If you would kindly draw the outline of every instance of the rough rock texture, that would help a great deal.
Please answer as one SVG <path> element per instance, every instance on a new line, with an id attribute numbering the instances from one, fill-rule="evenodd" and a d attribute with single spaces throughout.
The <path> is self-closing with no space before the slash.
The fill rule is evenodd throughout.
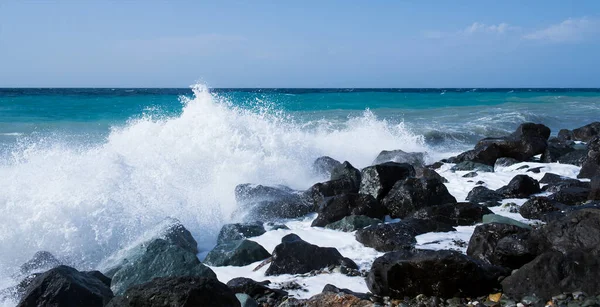
<path id="1" fill-rule="evenodd" d="M 467 255 L 490 264 L 506 267 L 513 269 L 517 269 L 535 258 L 536 252 L 529 247 L 529 240 L 530 230 L 512 225 L 495 223 L 490 223 L 477 226 L 473 234 L 470 239 L 467 250 Z"/>
<path id="2" fill-rule="evenodd" d="M 198 259 L 195 254 L 183 249 L 177 245 L 173 245 L 165 240 L 160 239 L 156 239 L 149 244 L 144 250 L 143 254 L 131 260 L 125 264 L 116 272 L 112 278 L 111 288 L 115 294 L 120 294 L 132 286 L 148 282 L 157 277 L 168 277 L 187 276 L 216 278 L 215 273 L 209 268 L 203 265 Z"/>
<path id="3" fill-rule="evenodd" d="M 386 162 L 386 163 L 376 165 L 364 168 L 361 172 L 362 180 L 361 178 L 360 193 L 363 194 L 369 194 L 379 200 L 383 199 L 395 183 L 400 180 L 415 176 L 415 170 L 412 165 L 405 163 Z"/>
<path id="4" fill-rule="evenodd" d="M 319 207 L 318 213 L 318 217 L 313 221 L 312 226 L 322 227 L 328 224 L 338 221 L 347 216 L 352 215 L 364 215 L 372 218 L 383 219 L 387 213 L 387 209 L 383 206 L 373 196 L 366 194 L 342 194 L 344 195 L 335 196 L 328 199 Z"/>
<path id="5" fill-rule="evenodd" d="M 579 187 L 573 186 L 575 187 L 566 187 L 561 189 L 548 197 L 550 200 L 571 206 L 578 205 L 586 202 L 590 193 L 590 188 Z"/>
<path id="6" fill-rule="evenodd" d="M 424 220 L 432 220 L 452 226 L 464 226 L 476 224 L 481 222 L 483 215 L 494 213 L 487 208 L 480 205 L 468 202 L 462 202 L 460 203 L 450 203 L 438 206 L 433 206 L 420 209 L 408 215 L 408 217 Z"/>
<path id="7" fill-rule="evenodd" d="M 376 259 L 366 280 L 369 290 L 376 295 L 400 298 L 415 296 L 422 294 L 429 296 L 451 297 L 458 296 L 462 297 L 486 295 L 495 291 L 498 286 L 498 278 L 509 273 L 504 269 L 487 265 L 481 262 L 455 251 L 441 250 L 437 251 L 429 250 L 417 250 L 413 251 L 401 251 L 388 253 Z"/>
<path id="8" fill-rule="evenodd" d="M 352 178 L 344 177 L 336 180 L 332 180 L 315 184 L 307 190 L 304 194 L 305 198 L 309 199 L 312 211 L 316 211 L 327 198 L 332 197 L 338 195 L 349 194 L 353 194 L 358 193 L 358 188 Z"/>
<path id="9" fill-rule="evenodd" d="M 449 193 L 445 185 L 439 180 L 432 178 L 410 178 L 396 182 L 381 203 L 388 209 L 390 216 L 403 218 L 407 216 L 411 213 L 424 207 L 441 205 L 448 203 L 456 203 L 456 199 Z"/>
<path id="10" fill-rule="evenodd" d="M 234 191 L 236 200 L 238 204 L 242 205 L 265 201 L 288 201 L 293 202 L 298 200 L 299 195 L 289 188 L 284 186 L 266 186 L 247 183 L 236 186 Z"/>
<path id="11" fill-rule="evenodd" d="M 469 161 L 464 161 L 455 165 L 450 169 L 453 171 L 470 171 L 489 172 L 493 172 L 494 168 L 491 166 L 485 164 Z"/>
<path id="12" fill-rule="evenodd" d="M 249 208 L 245 217 L 244 220 L 249 221 L 271 222 L 283 219 L 298 218 L 306 215 L 315 211 L 315 207 L 312 205 L 302 200 L 296 202 L 280 201 L 270 201 L 266 200 L 255 203 Z"/>
<path id="13" fill-rule="evenodd" d="M 219 233 L 217 240 L 217 244 L 240 240 L 253 237 L 259 236 L 265 233 L 266 231 L 262 223 L 237 223 L 233 224 L 227 224 L 222 227 Z"/>
<path id="14" fill-rule="evenodd" d="M 405 152 L 401 150 L 395 150 L 389 151 L 383 150 L 385 151 L 381 151 L 372 164 L 373 165 L 381 164 L 387 162 L 405 163 L 413 165 L 415 167 L 420 166 L 424 166 L 425 162 L 424 162 L 426 153 L 422 152 Z"/>
<path id="15" fill-rule="evenodd" d="M 596 136 L 588 142 L 588 150 L 587 155 L 581 169 L 580 173 L 578 174 L 578 178 L 592 178 L 600 175 L 600 137 Z"/>
<path id="16" fill-rule="evenodd" d="M 600 136 L 600 122 L 594 122 L 576 129 L 569 133 L 567 129 L 564 133 L 563 131 L 563 136 L 568 136 L 571 140 L 579 141 L 588 142 L 596 136 Z"/>
<path id="17" fill-rule="evenodd" d="M 520 161 L 513 158 L 503 157 L 497 158 L 494 164 L 494 171 L 497 171 L 501 169 L 515 164 L 520 163 Z"/>
<path id="18" fill-rule="evenodd" d="M 326 225 L 325 228 L 347 232 L 355 231 L 373 225 L 377 225 L 383 222 L 382 220 L 368 217 L 363 215 L 352 215 L 344 217 L 340 220 Z"/>
<path id="19" fill-rule="evenodd" d="M 506 198 L 526 198 L 533 194 L 541 192 L 540 186 L 538 181 L 526 175 L 517 175 L 510 181 L 508 185 L 496 190 L 501 195 Z"/>
<path id="20" fill-rule="evenodd" d="M 482 219 L 482 223 L 487 224 L 492 223 L 496 223 L 512 225 L 523 228 L 527 229 L 531 229 L 531 226 L 530 226 L 526 224 L 507 217 L 501 215 L 493 214 L 486 214 L 488 215 L 484 215 Z"/>
<path id="21" fill-rule="evenodd" d="M 585 251 L 600 250 L 600 210 L 596 209 L 581 209 L 570 213 L 560 219 L 551 222 L 532 233 L 532 238 L 540 252 L 551 250 L 555 250 L 565 253 L 577 250 Z"/>
<path id="22" fill-rule="evenodd" d="M 430 169 L 426 167 L 415 167 L 415 177 L 420 178 L 433 178 L 438 180 L 444 183 L 448 183 L 448 180 L 440 175 L 434 170 Z"/>
<path id="23" fill-rule="evenodd" d="M 499 206 L 502 199 L 503 199 L 501 194 L 495 191 L 483 186 L 476 186 L 467 194 L 466 200 L 475 203 L 482 203 L 487 206 Z"/>
<path id="24" fill-rule="evenodd" d="M 353 186 L 355 190 L 359 190 L 361 179 L 361 171 L 355 168 L 347 161 L 346 161 L 332 169 L 330 180 L 347 179 L 351 181 Z"/>
<path id="25" fill-rule="evenodd" d="M 266 301 L 270 299 L 274 302 L 280 302 L 284 298 L 288 296 L 288 292 L 278 289 L 272 289 L 266 286 L 270 283 L 268 281 L 260 282 L 255 281 L 251 279 L 242 277 L 238 277 L 231 280 L 227 282 L 227 286 L 235 293 L 243 293 L 248 295 L 258 302 Z"/>
<path id="26" fill-rule="evenodd" d="M 224 284 L 215 279 L 198 277 L 170 277 L 168 278 L 157 278 L 147 283 L 135 286 L 127 290 L 124 295 L 115 297 L 108 305 L 110 307 L 164 307 L 162 306 L 176 307 L 215 306 L 213 307 L 228 306 L 234 307 L 241 306 L 233 291 Z"/>
<path id="27" fill-rule="evenodd" d="M 519 212 L 524 218 L 531 219 L 542 219 L 548 213 L 563 210 L 567 206 L 556 201 L 552 200 L 547 197 L 533 197 L 528 200 L 519 208 Z"/>
<path id="28" fill-rule="evenodd" d="M 20 266 L 19 270 L 21 275 L 29 275 L 36 272 L 40 272 L 48 270 L 56 267 L 62 264 L 61 262 L 49 252 L 45 251 L 39 251 L 34 254 L 32 258 L 25 263 Z"/>
<path id="29" fill-rule="evenodd" d="M 24 292 L 21 300 L 17 306 L 21 307 L 48 306 L 57 306 L 74 307 L 87 306 L 91 307 L 98 306 L 104 306 L 113 298 L 113 294 L 108 286 L 98 279 L 88 274 L 80 272 L 70 267 L 61 265 L 39 275 L 32 279 Z"/>
<path id="30" fill-rule="evenodd" d="M 322 156 L 318 158 L 313 162 L 313 170 L 316 174 L 320 174 L 328 177 L 330 176 L 333 169 L 341 164 L 340 162 L 328 156 Z"/>
<path id="31" fill-rule="evenodd" d="M 444 232 L 455 231 L 455 229 L 449 225 L 432 220 L 424 220 L 409 218 L 396 223 L 374 225 L 357 231 L 355 235 L 357 241 L 368 247 L 371 247 L 379 251 L 384 252 L 409 249 L 413 247 L 416 243 L 415 236 L 421 234 L 429 232 Z"/>
<path id="32" fill-rule="evenodd" d="M 282 243 L 276 246 L 273 252 L 272 261 L 265 274 L 268 275 L 293 274 L 301 274 L 331 266 L 337 266 L 341 265 L 353 269 L 358 269 L 357 265 L 351 260 L 342 256 L 335 248 L 317 246 L 304 241 L 295 234 L 290 234 L 282 238 Z"/>
<path id="33" fill-rule="evenodd" d="M 270 253 L 259 244 L 253 241 L 242 239 L 244 240 L 232 241 L 219 244 L 208 253 L 203 263 L 213 266 L 245 266 L 271 257 Z"/>
<path id="34" fill-rule="evenodd" d="M 302 303 L 302 306 L 309 307 L 327 307 L 331 306 L 342 307 L 369 307 L 373 306 L 373 302 L 367 299 L 361 299 L 351 294 L 343 293 L 323 292 L 312 297 Z"/>
<path id="35" fill-rule="evenodd" d="M 597 177 L 592 178 L 590 188 L 590 192 L 588 196 L 588 199 L 591 200 L 600 200 L 600 176 L 595 176 Z"/>

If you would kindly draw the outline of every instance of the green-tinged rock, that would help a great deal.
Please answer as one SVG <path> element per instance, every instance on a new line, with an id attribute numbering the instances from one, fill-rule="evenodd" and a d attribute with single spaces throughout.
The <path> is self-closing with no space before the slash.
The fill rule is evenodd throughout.
<path id="1" fill-rule="evenodd" d="M 453 171 L 473 171 L 488 172 L 492 172 L 495 170 L 492 166 L 480 163 L 469 161 L 465 161 L 457 164 L 450 169 Z"/>
<path id="2" fill-rule="evenodd" d="M 218 236 L 217 243 L 218 244 L 245 239 L 262 235 L 266 232 L 264 226 L 258 223 L 237 223 L 235 224 L 227 224 L 222 227 Z"/>
<path id="3" fill-rule="evenodd" d="M 244 239 L 220 244 L 210 251 L 206 257 L 203 263 L 214 266 L 244 266 L 271 257 L 270 253 L 259 244 L 253 241 L 247 240 Z"/>
<path id="4" fill-rule="evenodd" d="M 243 293 L 236 293 L 235 295 L 241 305 L 241 307 L 257 307 L 259 306 L 257 302 L 252 298 L 248 295 Z"/>
<path id="5" fill-rule="evenodd" d="M 346 232 L 350 232 L 367 227 L 367 226 L 376 225 L 382 223 L 382 221 L 378 219 L 369 217 L 362 215 L 350 215 L 352 216 L 347 216 L 338 221 L 329 224 L 324 227 L 328 229 L 338 230 Z"/>
<path id="6" fill-rule="evenodd" d="M 527 229 L 531 229 L 531 226 L 530 226 L 526 224 L 507 217 L 495 214 L 488 214 L 483 216 L 482 222 L 485 224 L 490 223 L 495 223 L 508 224 Z"/>
<path id="7" fill-rule="evenodd" d="M 203 265 L 198 259 L 195 254 L 176 245 L 171 244 L 167 241 L 162 239 L 156 239 L 149 244 L 137 258 L 123 265 L 112 277 L 111 288 L 116 295 L 123 293 L 132 286 L 148 282 L 157 277 L 177 277 L 182 276 L 203 277 L 216 278 L 215 273 L 209 268 Z"/>

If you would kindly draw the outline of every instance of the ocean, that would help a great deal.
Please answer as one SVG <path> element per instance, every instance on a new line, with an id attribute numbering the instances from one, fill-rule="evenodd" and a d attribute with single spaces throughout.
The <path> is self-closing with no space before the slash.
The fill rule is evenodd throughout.
<path id="1" fill-rule="evenodd" d="M 521 123 L 529 121 L 548 125 L 555 136 L 561 128 L 572 129 L 600 119 L 600 89 L 209 89 L 200 85 L 186 89 L 0 89 L 0 276 L 0 282 L 13 276 L 19 265 L 40 250 L 46 250 L 80 269 L 93 269 L 110 254 L 127 245 L 167 217 L 177 218 L 191 231 L 203 251 L 212 248 L 221 225 L 240 219 L 232 189 L 240 183 L 279 184 L 302 190 L 323 179 L 311 171 L 311 164 L 317 157 L 327 155 L 342 161 L 347 160 L 359 168 L 369 165 L 381 150 L 426 151 L 430 163 L 468 149 L 482 137 L 507 135 Z"/>

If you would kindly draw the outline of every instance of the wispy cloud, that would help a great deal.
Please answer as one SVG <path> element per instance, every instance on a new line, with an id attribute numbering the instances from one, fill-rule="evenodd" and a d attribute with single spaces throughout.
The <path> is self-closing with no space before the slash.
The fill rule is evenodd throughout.
<path id="1" fill-rule="evenodd" d="M 555 24 L 543 29 L 531 32 L 523 36 L 524 39 L 533 40 L 546 41 L 555 43 L 572 42 L 576 42 L 584 40 L 592 35 L 600 33 L 600 21 L 586 17 L 582 17 L 580 18 L 569 18 L 558 24 Z"/>
<path id="2" fill-rule="evenodd" d="M 498 24 L 487 24 L 480 22 L 475 22 L 461 30 L 451 32 L 435 31 L 426 31 L 422 32 L 426 38 L 435 39 L 447 38 L 466 37 L 485 34 L 490 35 L 502 35 L 512 31 L 518 30 L 519 27 L 512 26 L 507 23 L 503 22 Z"/>

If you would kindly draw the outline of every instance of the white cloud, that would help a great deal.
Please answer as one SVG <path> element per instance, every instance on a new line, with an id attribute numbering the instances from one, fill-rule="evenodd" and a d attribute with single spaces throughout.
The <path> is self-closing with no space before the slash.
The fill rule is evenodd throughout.
<path id="1" fill-rule="evenodd" d="M 495 25 L 487 25 L 483 23 L 478 22 L 474 22 L 474 23 L 463 30 L 462 32 L 466 34 L 485 33 L 494 33 L 503 34 L 511 30 L 517 29 L 513 27 L 506 23 L 502 23 Z"/>
<path id="2" fill-rule="evenodd" d="M 580 18 L 569 18 L 558 24 L 552 25 L 544 29 L 534 31 L 523 36 L 523 38 L 531 40 L 547 41 L 556 43 L 581 41 L 591 35 L 600 33 L 600 23 L 596 20 L 585 17 Z"/>

